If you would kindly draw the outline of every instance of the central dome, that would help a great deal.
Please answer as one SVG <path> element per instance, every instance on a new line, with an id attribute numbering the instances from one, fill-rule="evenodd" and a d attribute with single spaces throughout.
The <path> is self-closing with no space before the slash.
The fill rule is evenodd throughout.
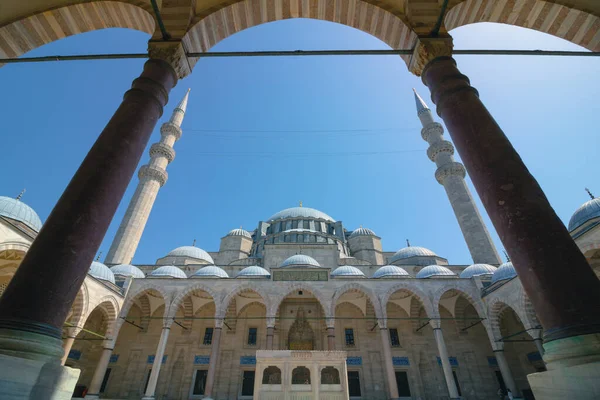
<path id="1" fill-rule="evenodd" d="M 318 210 L 312 208 L 306 207 L 293 207 L 281 211 L 271 216 L 267 221 L 269 222 L 281 219 L 294 218 L 304 218 L 323 219 L 328 221 L 335 222 L 333 218 L 326 214 Z"/>
<path id="2" fill-rule="evenodd" d="M 212 257 L 204 250 L 194 246 L 183 246 L 175 249 L 169 252 L 166 256 L 185 257 L 192 258 L 196 259 L 203 260 L 211 264 L 214 264 Z"/>
<path id="3" fill-rule="evenodd" d="M 320 264 L 313 258 L 309 256 L 303 255 L 295 255 L 286 259 L 280 266 L 282 268 L 298 267 L 311 268 L 321 268 Z"/>

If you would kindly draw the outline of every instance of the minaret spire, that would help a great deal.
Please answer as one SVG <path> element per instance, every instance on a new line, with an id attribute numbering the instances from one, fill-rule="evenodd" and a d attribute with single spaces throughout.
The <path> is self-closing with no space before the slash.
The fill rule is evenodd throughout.
<path id="1" fill-rule="evenodd" d="M 132 260 L 160 188 L 166 183 L 168 176 L 166 170 L 167 165 L 173 161 L 175 157 L 174 144 L 182 135 L 181 125 L 187 108 L 190 90 L 189 88 L 183 98 L 174 109 L 170 119 L 160 127 L 161 139 L 150 147 L 150 161 L 139 169 L 138 176 L 140 180 L 105 260 L 106 264 L 121 264 Z"/>
<path id="2" fill-rule="evenodd" d="M 22 197 L 26 191 L 25 187 L 16 198 L 16 200 L 21 200 Z"/>
<path id="3" fill-rule="evenodd" d="M 443 126 L 434 120 L 432 111 L 413 88 L 416 104 L 417 114 L 423 126 L 421 133 L 423 139 L 429 143 L 427 154 L 431 161 L 435 162 L 437 169 L 435 173 L 435 178 L 445 189 L 472 257 L 474 263 L 501 264 L 501 259 L 494 245 L 490 235 L 474 202 L 470 191 L 465 182 L 466 170 L 462 164 L 454 160 L 454 145 L 443 138 Z"/>

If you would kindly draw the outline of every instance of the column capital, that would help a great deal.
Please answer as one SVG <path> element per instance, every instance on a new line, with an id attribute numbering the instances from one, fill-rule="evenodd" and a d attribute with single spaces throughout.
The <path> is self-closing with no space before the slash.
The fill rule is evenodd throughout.
<path id="1" fill-rule="evenodd" d="M 224 319 L 222 318 L 215 318 L 214 324 L 215 322 L 215 328 L 222 329 L 224 324 Z"/>
<path id="2" fill-rule="evenodd" d="M 78 327 L 70 327 L 65 329 L 67 336 L 67 338 L 76 338 L 77 335 L 81 332 L 82 328 Z"/>
<path id="3" fill-rule="evenodd" d="M 274 328 L 276 323 L 276 318 L 274 317 L 266 317 L 266 324 L 267 328 Z"/>
<path id="4" fill-rule="evenodd" d="M 379 318 L 377 321 L 377 322 L 379 329 L 387 329 L 387 318 Z"/>
<path id="5" fill-rule="evenodd" d="M 325 319 L 325 323 L 327 328 L 334 328 L 335 326 L 335 318 L 331 317 L 329 317 Z"/>
<path id="6" fill-rule="evenodd" d="M 441 320 L 437 319 L 430 319 L 429 322 L 430 326 L 435 330 L 437 329 L 441 330 Z"/>
<path id="7" fill-rule="evenodd" d="M 150 59 L 159 59 L 164 61 L 171 65 L 178 79 L 182 79 L 191 73 L 194 65 L 195 65 L 195 61 L 187 58 L 183 43 L 181 40 L 166 41 L 154 41 L 150 40 L 148 44 L 148 51 Z"/>
<path id="8" fill-rule="evenodd" d="M 491 347 L 492 347 L 494 353 L 499 352 L 503 352 L 504 350 L 504 344 L 505 343 L 496 341 L 491 343 Z"/>
<path id="9" fill-rule="evenodd" d="M 453 42 L 452 37 L 448 35 L 448 36 L 429 38 L 417 38 L 412 56 L 411 57 L 408 65 L 409 71 L 417 76 L 421 76 L 423 70 L 428 63 L 437 57 L 448 56 L 452 56 Z"/>

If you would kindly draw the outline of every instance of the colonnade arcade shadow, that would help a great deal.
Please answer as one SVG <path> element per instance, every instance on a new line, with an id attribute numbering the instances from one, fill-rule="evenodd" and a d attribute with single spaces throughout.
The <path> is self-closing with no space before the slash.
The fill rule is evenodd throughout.
<path id="1" fill-rule="evenodd" d="M 196 2 L 194 7 L 165 2 L 158 9 L 163 18 L 160 25 L 150 3 L 143 1 L 115 1 L 69 2 L 54 0 L 33 3 L 10 0 L 0 19 L 0 57 L 17 57 L 34 48 L 70 35 L 108 27 L 137 29 L 151 34 L 148 62 L 77 171 L 28 251 L 0 300 L 0 352 L 13 368 L 22 359 L 35 360 L 48 366 L 43 373 L 60 374 L 59 360 L 63 357 L 62 326 L 141 156 L 150 136 L 168 101 L 168 94 L 178 81 L 192 72 L 196 59 L 186 57 L 186 52 L 206 51 L 224 38 L 249 27 L 272 21 L 298 17 L 319 19 L 348 25 L 373 35 L 393 48 L 413 49 L 413 55 L 402 57 L 411 73 L 420 76 L 432 93 L 432 97 L 491 220 L 511 258 L 544 330 L 545 362 L 556 367 L 529 377 L 532 387 L 558 397 L 574 388 L 591 387 L 580 379 L 599 357 L 600 309 L 600 282 L 506 136 L 482 103 L 467 77 L 460 73 L 452 56 L 452 40 L 448 30 L 465 24 L 488 21 L 531 28 L 563 38 L 592 51 L 600 50 L 600 4 L 583 0 L 546 2 L 538 0 L 504 2 L 471 0 L 436 3 L 421 0 L 375 5 L 364 2 L 317 0 L 309 2 L 247 0 L 232 4 Z M 172 318 L 163 319 L 160 342 L 167 343 Z M 52 384 L 35 389 L 42 391 L 58 390 Z M 164 308 L 170 317 L 176 318 L 179 311 Z M 153 367 L 154 375 L 161 358 L 158 351 Z M 559 273 L 568 264 L 571 274 Z M 439 309 L 440 316 L 453 311 Z M 221 327 L 215 325 L 215 341 Z M 146 393 L 154 383 L 151 375 Z M 215 308 L 217 317 L 226 311 Z M 436 342 L 440 348 L 440 336 L 436 333 Z M 430 317 L 439 311 L 432 307 Z M 211 381 L 210 373 L 207 377 L 207 389 Z"/>

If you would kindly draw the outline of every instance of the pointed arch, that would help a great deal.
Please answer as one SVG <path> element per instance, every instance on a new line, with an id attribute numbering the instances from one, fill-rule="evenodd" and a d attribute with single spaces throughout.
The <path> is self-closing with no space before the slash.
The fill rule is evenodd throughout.
<path id="1" fill-rule="evenodd" d="M 591 51 L 600 51 L 600 18 L 586 12 L 558 4 L 554 2 L 538 0 L 523 0 L 507 1 L 485 0 L 468 0 L 462 2 L 449 10 L 444 21 L 448 31 L 461 26 L 481 22 L 495 22 L 532 29 L 564 39 L 581 46 Z"/>
<path id="2" fill-rule="evenodd" d="M 356 290 L 361 292 L 367 296 L 368 300 L 372 303 L 375 313 L 376 318 L 378 319 L 382 317 L 381 306 L 379 299 L 372 290 L 361 284 L 356 282 L 352 282 L 344 285 L 337 289 L 334 294 L 331 302 L 331 306 L 330 315 L 334 316 L 337 303 L 341 297 L 341 296 L 350 291 Z"/>
<path id="3" fill-rule="evenodd" d="M 471 304 L 475 309 L 480 318 L 484 319 L 487 318 L 486 310 L 480 298 L 477 294 L 467 288 L 463 287 L 454 281 L 443 286 L 437 290 L 434 294 L 432 301 L 434 309 L 436 313 L 436 317 L 439 317 L 439 309 L 440 301 L 443 295 L 449 291 L 452 290 L 459 292 L 459 295 L 464 296 Z M 455 310 L 449 310 L 451 313 Z"/>
<path id="4" fill-rule="evenodd" d="M 237 286 L 224 297 L 222 301 L 222 309 L 219 311 L 223 312 L 223 317 L 232 300 L 238 295 L 244 292 L 250 291 L 254 292 L 259 295 L 267 310 L 269 309 L 269 302 L 270 296 L 259 286 L 251 282 L 245 282 Z M 239 311 L 235 313 L 239 315 Z"/>
<path id="5" fill-rule="evenodd" d="M 382 314 L 383 318 L 387 318 L 387 314 L 386 307 L 389 300 L 393 294 L 399 291 L 406 291 L 410 293 L 418 299 L 425 310 L 427 317 L 432 318 L 436 315 L 433 309 L 432 303 L 427 295 L 423 291 L 419 289 L 413 284 L 405 282 L 399 282 L 390 287 L 388 290 L 381 295 L 381 304 Z"/>
<path id="6" fill-rule="evenodd" d="M 0 27 L 0 58 L 16 58 L 27 52 L 43 45 L 63 38 L 81 33 L 108 28 L 129 28 L 150 34 L 154 32 L 155 24 L 153 16 L 141 7 L 120 1 L 90 1 L 44 11 L 18 20 Z"/>
<path id="7" fill-rule="evenodd" d="M 172 301 L 169 306 L 168 318 L 172 318 L 174 317 L 185 298 L 191 295 L 196 291 L 200 290 L 205 292 L 209 294 L 215 304 L 216 315 L 214 316 L 221 315 L 220 310 L 221 312 L 222 303 L 220 294 L 211 288 L 208 283 L 201 282 L 197 282 L 183 289 Z"/>
<path id="8" fill-rule="evenodd" d="M 331 308 L 331 302 L 318 290 L 305 283 L 301 282 L 296 282 L 289 285 L 285 292 L 283 292 L 271 299 L 268 310 L 267 317 L 272 317 L 276 315 L 282 302 L 283 302 L 285 298 L 294 292 L 300 290 L 306 291 L 313 295 L 317 300 L 320 304 L 324 313 L 326 318 L 330 318 L 334 316 L 330 314 Z"/>
<path id="9" fill-rule="evenodd" d="M 85 279 L 81 286 L 71 307 L 71 312 L 69 318 L 66 320 L 77 326 L 82 326 L 91 311 L 89 308 L 90 303 L 89 290 L 87 286 Z"/>

